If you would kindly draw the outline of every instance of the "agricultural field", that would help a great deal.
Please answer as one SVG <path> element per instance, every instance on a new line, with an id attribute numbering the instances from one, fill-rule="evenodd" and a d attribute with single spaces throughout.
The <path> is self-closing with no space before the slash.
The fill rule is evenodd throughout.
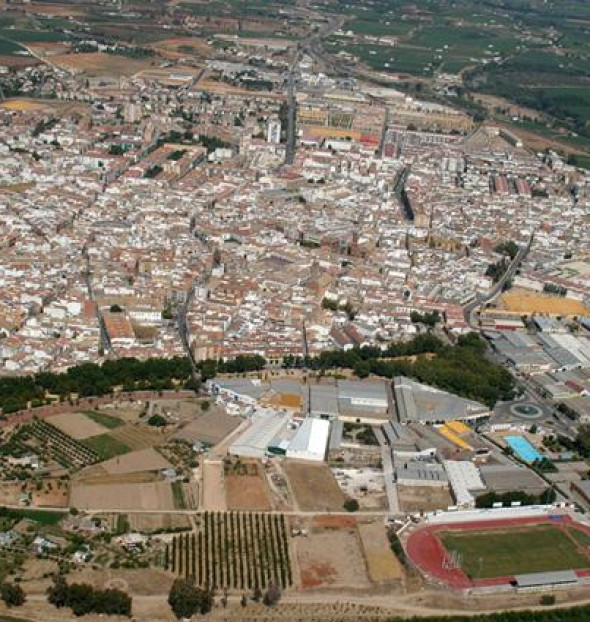
<path id="1" fill-rule="evenodd" d="M 97 53 L 64 54 L 52 56 L 51 60 L 53 64 L 66 69 L 83 72 L 91 77 L 110 76 L 114 77 L 131 76 L 156 64 L 156 60 L 146 60 L 111 54 L 97 52 Z"/>
<path id="2" fill-rule="evenodd" d="M 98 457 L 98 461 L 104 461 L 127 453 L 131 451 L 131 447 L 110 435 L 105 433 L 86 439 L 85 444 L 90 449 L 95 452 Z"/>
<path id="3" fill-rule="evenodd" d="M 82 413 L 63 413 L 51 417 L 46 420 L 64 433 L 70 436 L 76 440 L 83 440 L 105 433 L 106 429 L 101 425 L 91 418 Z"/>
<path id="4" fill-rule="evenodd" d="M 175 505 L 171 485 L 164 481 L 140 483 L 108 483 L 91 485 L 87 482 L 76 481 L 72 483 L 70 502 L 71 506 L 81 510 L 159 510 L 163 511 L 175 509 Z"/>
<path id="5" fill-rule="evenodd" d="M 53 459 L 65 468 L 80 468 L 100 461 L 100 455 L 95 449 L 73 438 L 45 420 L 36 420 L 31 423 L 21 427 L 18 432 L 23 440 L 32 440 L 36 448 L 49 459 Z"/>
<path id="6" fill-rule="evenodd" d="M 283 515 L 240 512 L 206 512 L 200 516 L 201 522 L 197 533 L 184 534 L 174 537 L 171 544 L 166 547 L 163 563 L 164 568 L 179 576 L 194 577 L 197 585 L 221 588 L 248 590 L 257 588 L 262 589 L 272 583 L 277 583 L 284 588 L 291 586 L 293 581 L 289 546 L 287 521 Z"/>
<path id="7" fill-rule="evenodd" d="M 341 511 L 346 498 L 337 483 L 329 467 L 322 464 L 316 465 L 291 461 L 285 464 L 284 469 L 290 481 L 299 509 L 306 511 Z"/>
<path id="8" fill-rule="evenodd" d="M 131 452 L 125 455 L 116 457 L 104 462 L 99 466 L 107 473 L 111 475 L 119 475 L 149 471 L 158 471 L 164 469 L 170 468 L 170 463 L 160 454 L 152 448 L 148 448 Z"/>
<path id="9" fill-rule="evenodd" d="M 226 505 L 229 510 L 252 510 L 267 511 L 271 509 L 271 505 L 268 487 L 262 465 L 257 461 L 239 461 L 233 462 L 227 459 L 224 464 L 224 473 L 226 492 Z"/>
<path id="10" fill-rule="evenodd" d="M 577 542 L 570 537 L 566 531 L 550 525 L 541 525 L 527 528 L 512 527 L 508 530 L 491 530 L 483 532 L 470 531 L 461 533 L 456 531 L 439 532 L 437 535 L 448 552 L 458 552 L 462 569 L 471 579 L 480 579 L 511 576 L 517 574 L 588 568 L 590 564 L 590 559 L 586 553 L 581 550 Z"/>

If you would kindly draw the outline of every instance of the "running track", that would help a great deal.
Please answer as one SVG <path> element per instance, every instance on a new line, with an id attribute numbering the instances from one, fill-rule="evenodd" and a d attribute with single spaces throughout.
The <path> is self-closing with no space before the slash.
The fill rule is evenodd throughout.
<path id="1" fill-rule="evenodd" d="M 405 547 L 407 556 L 417 567 L 425 577 L 431 580 L 445 584 L 454 589 L 459 590 L 476 587 L 485 587 L 499 585 L 506 585 L 515 580 L 513 576 L 500 577 L 488 579 L 471 580 L 461 569 L 443 567 L 444 560 L 448 558 L 448 554 L 437 535 L 440 531 L 483 531 L 487 529 L 502 528 L 525 525 L 548 524 L 557 527 L 571 526 L 590 535 L 590 528 L 574 521 L 570 516 L 561 515 L 559 521 L 549 519 L 547 516 L 510 519 L 503 519 L 457 523 L 438 524 L 421 527 L 409 535 Z M 590 576 L 590 568 L 577 571 L 578 576 L 584 577 Z"/>

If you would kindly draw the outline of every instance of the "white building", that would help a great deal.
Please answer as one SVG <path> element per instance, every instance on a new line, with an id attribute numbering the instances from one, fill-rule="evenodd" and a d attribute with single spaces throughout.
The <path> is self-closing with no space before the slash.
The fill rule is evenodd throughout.
<path id="1" fill-rule="evenodd" d="M 267 142 L 273 144 L 279 144 L 281 137 L 281 124 L 279 120 L 272 120 L 268 122 L 267 131 Z"/>
<path id="2" fill-rule="evenodd" d="M 330 423 L 328 420 L 311 417 L 307 417 L 303 422 L 289 446 L 286 453 L 286 457 L 303 460 L 316 461 L 321 461 L 325 460 L 330 431 Z"/>

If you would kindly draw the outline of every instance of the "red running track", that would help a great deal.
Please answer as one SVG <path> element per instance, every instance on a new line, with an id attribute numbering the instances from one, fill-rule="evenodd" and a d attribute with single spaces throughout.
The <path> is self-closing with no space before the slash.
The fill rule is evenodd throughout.
<path id="1" fill-rule="evenodd" d="M 439 531 L 483 531 L 487 529 L 502 528 L 513 526 L 532 525 L 545 523 L 560 527 L 571 526 L 590 535 L 590 528 L 575 522 L 569 515 L 561 515 L 559 520 L 553 520 L 546 516 L 508 519 L 500 519 L 459 523 L 450 523 L 429 525 L 419 528 L 407 538 L 405 547 L 407 556 L 428 579 L 441 582 L 456 590 L 478 587 L 501 585 L 506 585 L 515 579 L 511 576 L 486 579 L 472 580 L 459 568 L 443 568 L 444 561 L 449 558 L 446 550 L 437 536 Z M 590 576 L 590 569 L 576 571 L 580 577 Z"/>

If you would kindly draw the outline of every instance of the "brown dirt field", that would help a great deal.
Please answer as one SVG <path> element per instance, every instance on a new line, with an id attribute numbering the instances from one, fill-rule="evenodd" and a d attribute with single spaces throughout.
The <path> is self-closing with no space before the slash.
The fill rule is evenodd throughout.
<path id="1" fill-rule="evenodd" d="M 19 183 L 0 186 L 0 191 L 16 194 L 24 193 L 29 189 L 35 186 L 35 182 L 29 182 L 27 183 Z"/>
<path id="2" fill-rule="evenodd" d="M 133 75 L 143 70 L 153 66 L 150 61 L 130 58 L 116 55 L 97 52 L 98 53 L 65 54 L 53 56 L 51 60 L 53 64 L 57 65 L 65 69 L 81 71 L 91 76 L 112 76 L 116 77 Z"/>
<path id="3" fill-rule="evenodd" d="M 44 480 L 43 487 L 39 492 L 35 487 L 31 487 L 31 505 L 37 507 L 59 507 L 64 508 L 69 506 L 69 483 L 64 481 L 56 480 Z"/>
<path id="4" fill-rule="evenodd" d="M 77 440 L 82 440 L 108 432 L 108 429 L 97 423 L 82 413 L 63 413 L 49 418 L 48 422 L 55 426 L 68 435 Z"/>
<path id="5" fill-rule="evenodd" d="M 349 587 L 362 589 L 370 586 L 358 536 L 356 530 L 335 530 L 315 533 L 294 540 L 294 546 L 300 570 L 300 582 L 303 589 L 326 587 L 334 588 Z"/>
<path id="6" fill-rule="evenodd" d="M 260 466 L 256 464 L 257 474 L 240 475 L 233 473 L 225 476 L 226 500 L 227 510 L 254 510 L 267 511 L 272 509 L 267 485 L 265 476 L 261 471 Z"/>
<path id="7" fill-rule="evenodd" d="M 152 448 L 148 448 L 129 453 L 122 456 L 116 457 L 101 463 L 101 467 L 109 474 L 125 474 L 146 471 L 154 471 L 171 467 L 170 463 L 160 454 Z"/>
<path id="8" fill-rule="evenodd" d="M 400 507 L 404 513 L 411 513 L 432 511 L 438 509 L 445 509 L 453 504 L 452 498 L 448 489 L 433 487 L 427 487 L 399 486 L 397 488 Z"/>
<path id="9" fill-rule="evenodd" d="M 19 482 L 2 482 L 0 485 L 0 505 L 14 505 L 18 503 L 19 497 L 21 492 L 21 488 L 22 484 Z"/>
<path id="10" fill-rule="evenodd" d="M 62 5 L 58 4 L 36 3 L 32 3 L 27 7 L 31 12 L 42 13 L 54 16 L 62 16 L 64 17 L 84 15 L 84 11 L 72 4 Z"/>
<path id="11" fill-rule="evenodd" d="M 41 61 L 31 56 L 22 56 L 0 55 L 0 65 L 18 69 L 30 66 L 33 66 L 41 64 Z"/>
<path id="12" fill-rule="evenodd" d="M 353 516 L 338 515 L 340 516 L 325 516 L 317 516 L 313 518 L 313 526 L 317 528 L 328 529 L 354 529 L 357 525 L 357 518 Z"/>
<path id="13" fill-rule="evenodd" d="M 174 509 L 175 505 L 170 484 L 163 482 L 136 484 L 118 484 L 90 485 L 77 482 L 72 485 L 71 500 L 71 505 L 79 509 L 90 510 L 114 509 L 121 510 L 169 510 Z"/>
<path id="14" fill-rule="evenodd" d="M 29 43 L 28 47 L 41 57 L 49 57 L 60 54 L 64 54 L 71 50 L 71 44 L 56 42 L 37 42 L 33 43 Z"/>
<path id="15" fill-rule="evenodd" d="M 342 510 L 345 499 L 344 495 L 337 483 L 329 467 L 323 464 L 319 465 L 294 462 L 286 462 L 284 469 L 290 481 L 297 502 L 301 510 L 308 511 L 337 511 Z"/>
<path id="16" fill-rule="evenodd" d="M 223 462 L 219 461 L 203 460 L 202 465 L 203 506 L 203 509 L 222 511 L 227 510 L 226 505 Z"/>
<path id="17" fill-rule="evenodd" d="M 501 298 L 502 305 L 508 310 L 513 312 L 530 314 L 534 313 L 552 315 L 565 315 L 569 316 L 584 315 L 590 315 L 590 310 L 582 302 L 562 297 L 545 295 L 515 290 L 503 294 Z"/>
<path id="18" fill-rule="evenodd" d="M 396 557 L 391 551 L 384 526 L 381 522 L 359 524 L 358 529 L 362 544 L 368 571 L 371 580 L 377 583 L 396 581 L 402 579 L 404 575 L 403 569 L 400 563 Z"/>

